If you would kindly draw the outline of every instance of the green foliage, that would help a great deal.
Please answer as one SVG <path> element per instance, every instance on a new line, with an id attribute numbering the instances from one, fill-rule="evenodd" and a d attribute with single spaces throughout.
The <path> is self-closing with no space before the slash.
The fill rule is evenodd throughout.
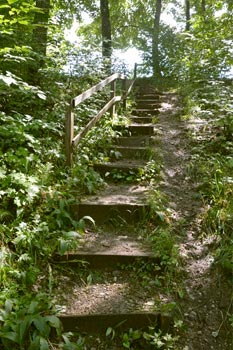
<path id="1" fill-rule="evenodd" d="M 145 349 L 151 350 L 162 349 L 166 350 L 171 349 L 175 350 L 179 348 L 176 345 L 179 338 L 178 336 L 172 335 L 168 333 L 164 333 L 160 330 L 155 327 L 151 326 L 145 331 L 138 329 L 134 329 L 130 328 L 127 332 L 125 332 L 119 336 L 118 342 L 121 343 L 124 349 Z M 114 329 L 110 327 L 107 329 L 106 336 L 113 339 L 117 336 L 116 333 L 117 329 Z"/>
<path id="2" fill-rule="evenodd" d="M 167 333 L 168 334 L 164 334 L 160 331 L 156 331 L 153 327 L 150 327 L 149 332 L 144 332 L 143 335 L 144 339 L 148 341 L 148 343 L 152 345 L 152 349 L 161 349 L 159 348 L 166 349 L 177 349 L 176 343 L 179 338 L 178 336 L 172 336 L 171 334 Z"/>
<path id="3" fill-rule="evenodd" d="M 166 204 L 167 204 L 167 200 L 165 195 L 155 188 L 151 187 L 153 188 L 149 194 L 148 201 L 149 207 L 149 211 L 148 215 L 153 223 L 156 224 L 166 227 L 169 223 L 170 221 L 169 216 L 170 218 L 170 211 Z"/>
<path id="4" fill-rule="evenodd" d="M 171 271 L 176 267 L 178 266 L 178 256 L 179 258 L 178 248 L 176 244 L 175 245 L 175 240 L 174 233 L 170 232 L 172 230 L 166 229 L 160 229 L 158 228 L 151 232 L 149 237 L 148 238 L 149 242 L 152 244 L 153 250 L 155 257 L 158 257 L 161 267 Z"/>
<path id="5" fill-rule="evenodd" d="M 183 79 L 193 80 L 198 79 L 205 79 L 218 78 L 220 77 L 230 70 L 232 63 L 232 58 L 231 49 L 232 43 L 231 32 L 232 12 L 224 10 L 224 4 L 220 1 L 220 8 L 215 8 L 215 4 L 209 6 L 204 15 L 196 15 L 192 22 L 192 31 L 183 35 L 183 48 L 185 48 L 185 52 L 180 51 L 181 55 L 180 60 L 183 64 L 179 73 L 183 76 Z M 222 11 L 221 15 L 217 14 L 217 10 Z"/>
<path id="6" fill-rule="evenodd" d="M 4 306 L 0 311 L 0 320 L 1 324 L 0 337 L 0 343 L 4 349 L 12 348 L 22 350 L 26 349 L 33 350 L 31 349 L 50 350 L 50 341 L 49 339 L 53 330 L 55 330 L 58 336 L 61 334 L 61 325 L 59 319 L 54 315 L 54 311 L 52 310 L 47 298 L 43 295 L 36 295 L 32 301 L 26 296 L 20 300 L 15 299 L 6 301 Z"/>
<path id="7" fill-rule="evenodd" d="M 202 226 L 205 233 L 217 237 L 219 244 L 215 254 L 217 263 L 228 272 L 232 271 L 232 254 L 233 250 L 232 231 L 233 220 L 232 222 L 233 204 L 232 198 L 233 188 L 233 180 L 232 176 L 233 162 L 232 155 L 233 145 L 232 141 L 233 131 L 233 123 L 230 97 L 232 93 L 232 88 L 231 83 L 227 81 L 209 81 L 208 83 L 200 82 L 191 96 L 192 100 L 191 107 L 193 118 L 197 118 L 202 121 L 202 128 L 193 134 L 193 157 L 188 169 L 188 174 L 198 182 L 198 189 L 203 199 L 206 208 L 203 214 Z"/>

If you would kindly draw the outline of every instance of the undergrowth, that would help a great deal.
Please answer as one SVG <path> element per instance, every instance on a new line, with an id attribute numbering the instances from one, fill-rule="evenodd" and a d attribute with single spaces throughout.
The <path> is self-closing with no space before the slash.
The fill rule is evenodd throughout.
<path id="1" fill-rule="evenodd" d="M 232 83 L 227 81 L 215 81 L 203 82 L 203 81 L 196 84 L 188 98 L 188 112 L 193 120 L 198 119 L 200 127 L 195 130 L 192 135 L 193 143 L 192 147 L 193 151 L 192 159 L 188 166 L 188 174 L 196 181 L 198 190 L 201 195 L 205 208 L 202 219 L 202 230 L 204 234 L 216 237 L 217 245 L 215 252 L 215 263 L 226 272 L 231 274 L 233 269 L 233 236 L 232 232 L 233 222 L 233 143 L 233 125 L 232 102 L 233 91 L 232 90 Z"/>
<path id="2" fill-rule="evenodd" d="M 51 70 L 47 84 L 40 89 L 31 87 L 16 78 L 6 76 L 0 83 L 10 96 L 17 95 L 17 91 L 23 96 L 23 100 L 8 99 L 0 102 L 1 109 L 0 114 L 1 131 L 0 154 L 0 284 L 1 291 L 0 302 L 0 349 L 51 349 L 53 338 L 60 339 L 65 348 L 66 343 L 61 334 L 61 325 L 57 317 L 57 311 L 52 301 L 53 281 L 53 271 L 52 262 L 55 256 L 64 255 L 67 251 L 76 247 L 84 232 L 85 222 L 94 220 L 88 217 L 77 220 L 71 210 L 72 206 L 79 201 L 81 194 L 86 193 L 93 193 L 103 184 L 103 180 L 92 168 L 93 162 L 104 157 L 104 147 L 109 142 L 105 135 L 113 135 L 111 123 L 107 122 L 107 116 L 103 123 L 105 132 L 98 133 L 94 130 L 88 137 L 88 141 L 77 154 L 76 163 L 72 170 L 66 169 L 63 143 L 64 135 L 64 117 L 69 99 L 76 95 L 77 78 L 73 78 L 57 73 L 53 76 Z M 101 107 L 107 95 L 102 92 L 98 100 L 93 100 L 91 104 L 79 111 L 81 116 L 78 122 L 79 128 Z M 92 84 L 99 81 L 99 76 L 92 77 Z"/>

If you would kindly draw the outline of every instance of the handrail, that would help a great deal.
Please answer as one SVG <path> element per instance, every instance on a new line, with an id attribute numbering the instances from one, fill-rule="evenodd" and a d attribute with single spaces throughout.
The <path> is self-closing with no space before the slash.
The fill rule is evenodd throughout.
<path id="1" fill-rule="evenodd" d="M 106 107 L 102 108 L 100 112 L 91 120 L 79 134 L 74 137 L 72 141 L 73 147 L 75 147 L 79 142 L 87 133 L 98 121 L 107 111 L 109 109 L 117 102 L 118 102 L 121 100 L 121 96 L 117 96 L 113 98 L 104 106 Z"/>
<path id="2" fill-rule="evenodd" d="M 94 86 L 87 90 L 83 93 L 75 97 L 71 100 L 69 108 L 66 115 L 66 131 L 65 135 L 66 153 L 66 157 L 67 165 L 71 166 L 73 162 L 73 156 L 74 148 L 78 145 L 80 141 L 109 109 L 112 116 L 113 115 L 115 107 L 116 102 L 123 101 L 123 108 L 126 108 L 126 103 L 127 97 L 132 89 L 136 78 L 135 76 L 127 90 L 127 81 L 126 77 L 119 73 L 115 73 Z M 83 128 L 81 132 L 74 137 L 74 109 L 81 103 L 90 97 L 96 92 L 101 90 L 111 83 L 111 91 L 110 100 L 99 112 L 96 116 L 92 118 L 90 122 Z M 116 82 L 118 79 L 122 80 L 122 96 L 115 96 L 116 90 Z"/>
<path id="3" fill-rule="evenodd" d="M 125 78 L 122 74 L 116 73 L 115 73 L 91 88 L 87 90 L 83 93 L 79 95 L 73 99 L 73 106 L 75 107 L 79 104 L 84 101 L 88 98 L 92 96 L 93 94 L 94 93 L 101 90 L 110 83 L 116 80 L 117 79 L 125 79 Z"/>

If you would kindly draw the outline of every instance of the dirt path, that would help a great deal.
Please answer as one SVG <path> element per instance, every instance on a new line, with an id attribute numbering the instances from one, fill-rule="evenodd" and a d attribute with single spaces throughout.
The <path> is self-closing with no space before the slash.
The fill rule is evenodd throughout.
<path id="1" fill-rule="evenodd" d="M 233 336 L 227 326 L 227 311 L 230 307 L 231 303 L 231 287 L 214 266 L 214 255 L 213 257 L 215 243 L 213 237 L 203 236 L 201 225 L 201 216 L 205 209 L 204 205 L 198 197 L 195 188 L 197 184 L 193 183 L 187 174 L 187 163 L 190 159 L 191 155 L 191 149 L 190 140 L 187 133 L 195 127 L 195 123 L 182 122 L 179 117 L 180 111 L 178 97 L 173 94 L 167 94 L 163 97 L 164 101 L 157 126 L 159 130 L 163 160 L 164 172 L 163 180 L 160 189 L 167 195 L 172 214 L 174 221 L 174 233 L 178 233 L 178 241 L 179 249 L 182 260 L 182 264 L 184 291 L 184 297 L 177 302 L 184 320 L 185 329 L 180 339 L 179 349 L 186 350 L 205 350 L 209 349 L 220 350 L 228 350 L 233 349 Z"/>

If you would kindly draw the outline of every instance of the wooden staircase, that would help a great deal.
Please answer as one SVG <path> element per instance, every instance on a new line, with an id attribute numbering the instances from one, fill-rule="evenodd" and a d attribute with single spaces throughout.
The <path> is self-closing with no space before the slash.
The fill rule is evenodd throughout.
<path id="1" fill-rule="evenodd" d="M 153 117 L 159 114 L 161 94 L 150 87 L 136 87 L 136 106 L 132 113 L 131 119 L 132 123 L 126 127 L 128 136 L 116 138 L 112 148 L 121 154 L 120 159 L 106 163 L 95 165 L 95 170 L 99 172 L 106 180 L 110 179 L 107 187 L 98 194 L 89 196 L 73 207 L 78 220 L 87 215 L 92 217 L 96 223 L 96 228 L 88 228 L 85 237 L 81 240 L 79 249 L 66 255 L 62 262 L 69 265 L 71 269 L 58 286 L 59 304 L 63 307 L 60 316 L 65 331 L 73 331 L 97 334 L 105 333 L 108 327 L 117 327 L 124 330 L 132 327 L 138 329 L 153 325 L 165 330 L 169 325 L 171 318 L 161 314 L 154 309 L 154 301 L 157 296 L 156 287 L 153 281 L 158 269 L 159 262 L 149 246 L 145 244 L 140 236 L 140 226 L 146 226 L 150 220 L 148 198 L 149 187 L 135 183 L 123 183 L 117 184 L 112 181 L 112 174 L 122 172 L 126 175 L 144 168 L 148 160 L 148 155 L 153 143 L 154 128 Z M 150 264 L 151 268 L 151 279 L 145 286 L 139 272 L 134 268 L 138 263 L 141 269 L 143 265 Z M 83 273 L 86 277 L 79 277 L 80 261 L 84 261 L 85 268 Z M 85 298 L 89 306 L 85 308 Z M 68 293 L 63 291 L 69 289 Z M 119 126 L 119 130 L 123 127 Z"/>

